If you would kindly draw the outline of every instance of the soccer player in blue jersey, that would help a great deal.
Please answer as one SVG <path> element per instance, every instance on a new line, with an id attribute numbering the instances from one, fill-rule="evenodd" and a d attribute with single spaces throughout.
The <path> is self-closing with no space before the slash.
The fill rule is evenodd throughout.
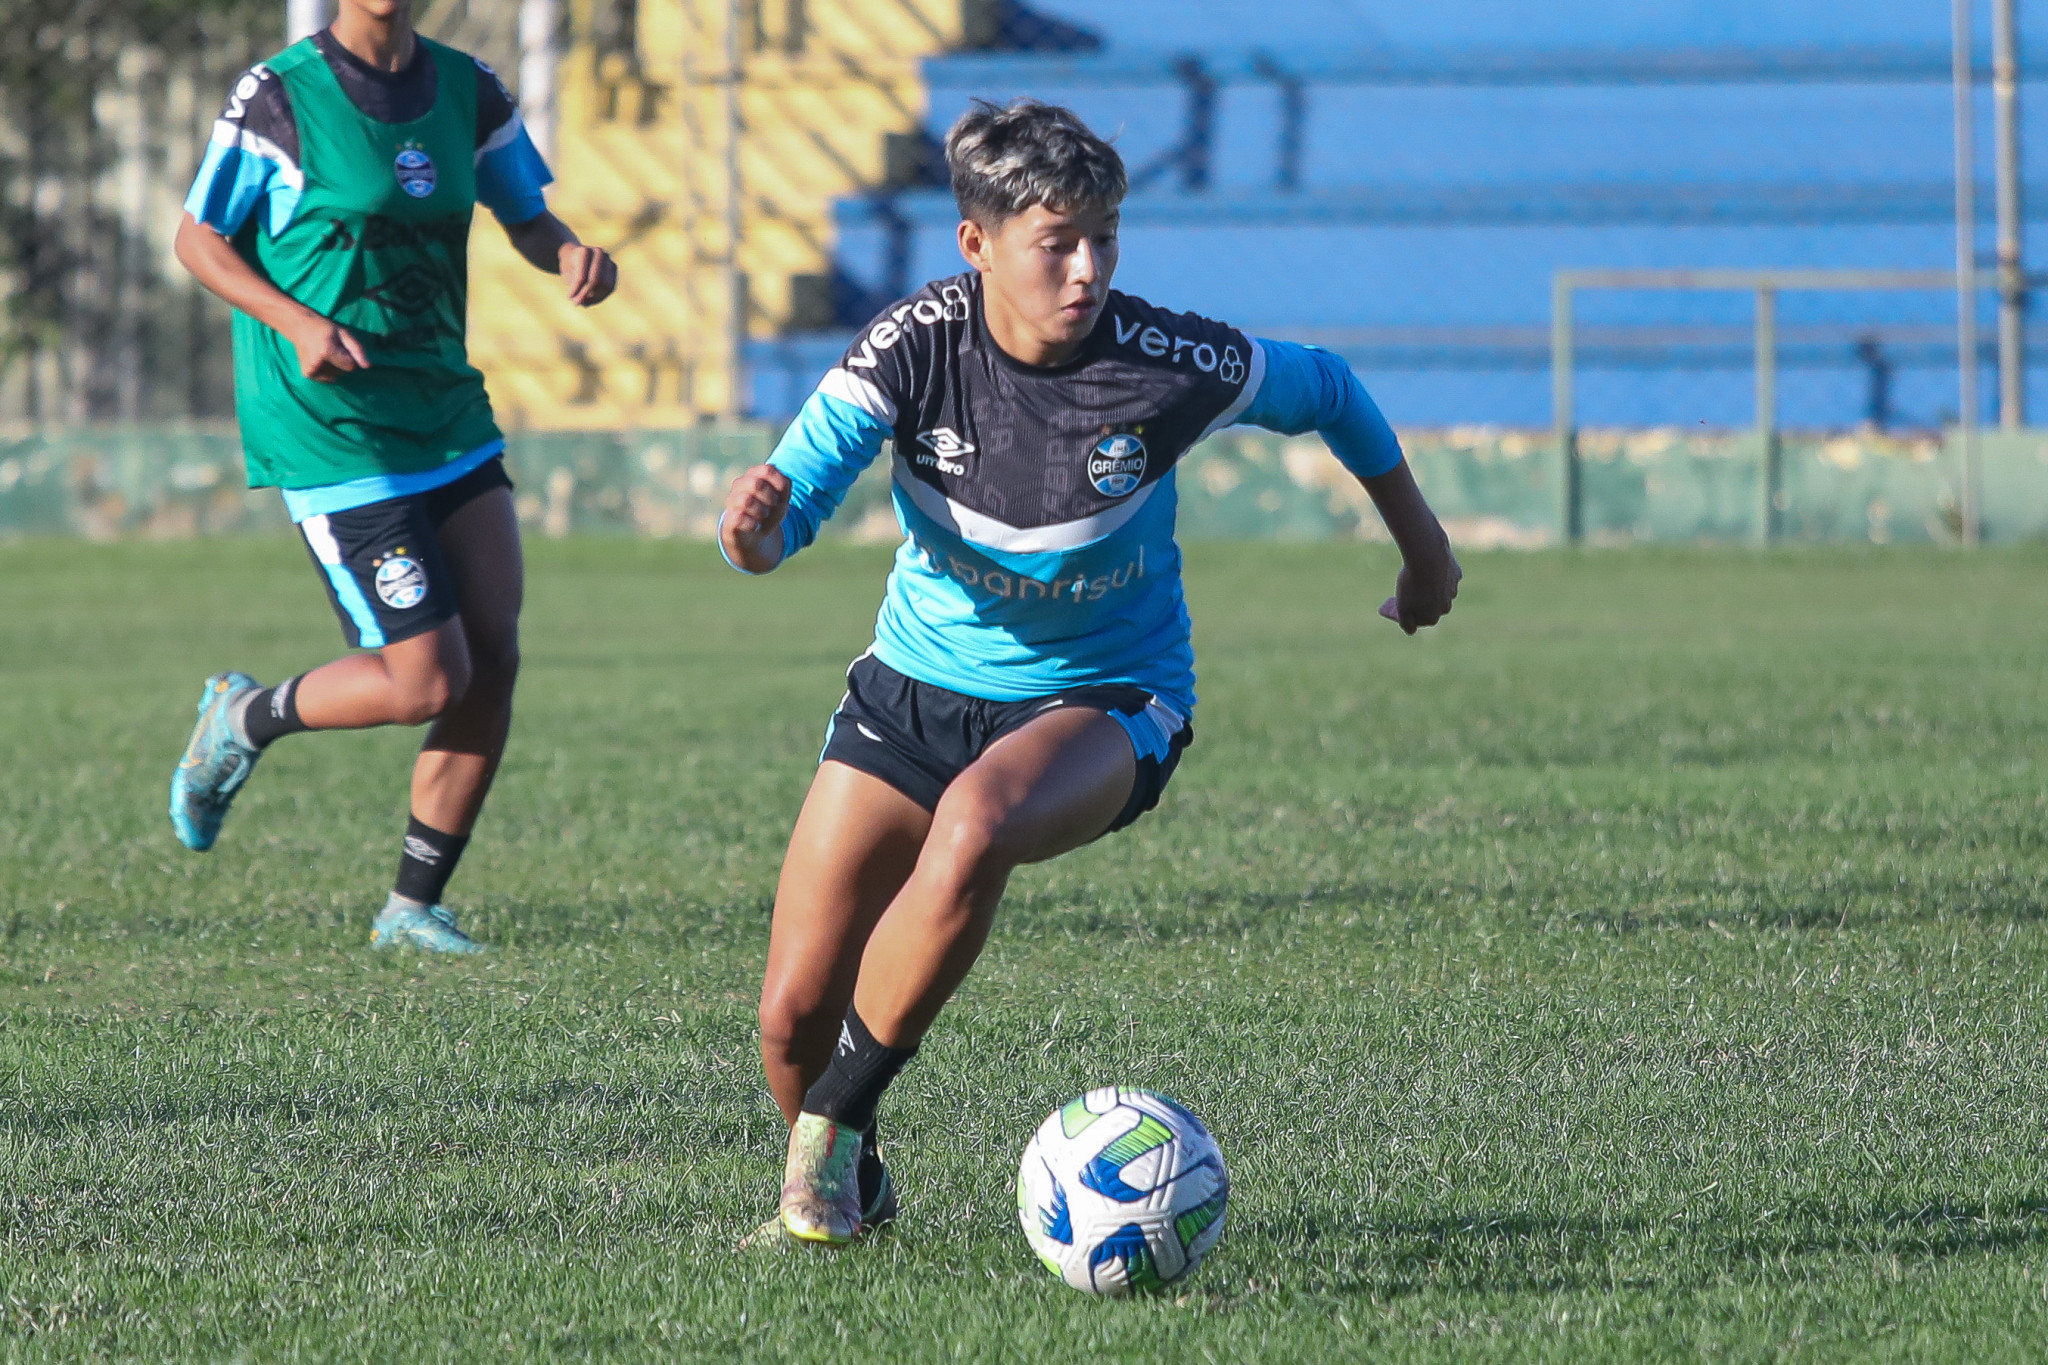
<path id="1" fill-rule="evenodd" d="M 372 944 L 466 954 L 479 949 L 440 902 L 490 787 L 510 729 L 524 569 L 500 430 L 466 349 L 467 251 L 474 206 L 487 206 L 531 265 L 562 276 L 571 303 L 594 306 L 613 291 L 617 272 L 604 250 L 585 245 L 547 209 L 542 190 L 551 178 L 504 87 L 482 62 L 414 34 L 409 0 L 342 0 L 335 24 L 243 74 L 216 124 L 175 241 L 178 257 L 205 286 L 234 306 L 237 411 L 251 486 L 278 485 L 355 653 L 267 687 L 238 670 L 216 674 L 203 685 L 196 724 L 171 783 L 170 815 L 179 840 L 197 852 L 212 848 L 231 803 L 268 745 L 293 732 L 431 723 L 411 776 L 410 813 L 394 888 L 372 925 Z"/>
<path id="2" fill-rule="evenodd" d="M 1240 422 L 1292 434 L 1315 430 L 1370 494 L 1405 559 L 1384 614 L 1411 634 L 1449 612 L 1461 572 L 1382 415 L 1342 359 L 1311 347 L 1268 341 L 1111 290 L 1126 175 L 1117 153 L 1068 110 L 1024 100 L 1003 108 L 981 103 L 955 123 L 945 144 L 969 272 L 930 284 L 877 317 L 810 397 L 770 460 L 734 482 L 721 524 L 722 551 L 737 569 L 765 574 L 810 543 L 861 471 L 893 440 L 893 504 L 904 533 L 870 650 L 853 664 L 781 871 L 760 1012 L 767 1082 L 791 1126 L 780 1225 L 797 1239 L 840 1244 L 895 1213 L 895 1193 L 875 1148 L 875 1106 L 979 955 L 1010 872 L 1121 830 L 1155 805 L 1193 735 L 1194 665 L 1174 537 L 1176 460 L 1206 435 Z"/>

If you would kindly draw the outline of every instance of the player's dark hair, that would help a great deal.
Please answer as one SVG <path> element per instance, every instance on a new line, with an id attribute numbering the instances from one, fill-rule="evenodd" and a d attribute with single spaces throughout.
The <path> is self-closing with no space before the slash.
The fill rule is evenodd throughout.
<path id="1" fill-rule="evenodd" d="M 1116 206 L 1126 194 L 1129 179 L 1119 154 L 1069 109 L 1026 98 L 1001 106 L 980 99 L 954 123 L 945 141 L 945 155 L 960 215 L 990 229 L 1038 204 L 1061 214 Z"/>

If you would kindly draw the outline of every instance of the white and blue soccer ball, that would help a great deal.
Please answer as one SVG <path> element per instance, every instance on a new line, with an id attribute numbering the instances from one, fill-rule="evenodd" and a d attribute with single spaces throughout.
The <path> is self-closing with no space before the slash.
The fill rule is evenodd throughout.
<path id="1" fill-rule="evenodd" d="M 1044 1264 L 1069 1285 L 1094 1294 L 1115 1295 L 1169 1284 L 1191 1273 L 1222 1236 L 1230 1185 L 1220 1151 L 1203 1124 L 1189 1111 L 1162 1095 L 1142 1089 L 1111 1087 L 1091 1091 L 1054 1112 L 1040 1125 L 1023 1154 L 1018 1185 L 1019 1218 L 1028 1242 Z"/>

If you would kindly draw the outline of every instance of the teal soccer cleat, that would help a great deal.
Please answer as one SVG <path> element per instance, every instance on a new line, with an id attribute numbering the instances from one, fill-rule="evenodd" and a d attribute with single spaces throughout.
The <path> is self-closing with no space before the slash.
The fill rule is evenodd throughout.
<path id="1" fill-rule="evenodd" d="M 169 813 L 179 842 L 193 851 L 207 851 L 214 845 L 235 794 L 247 780 L 261 752 L 241 742 L 234 733 L 228 714 L 236 699 L 262 685 L 245 673 L 231 671 L 208 678 L 198 704 L 198 718 L 171 784 Z"/>
<path id="2" fill-rule="evenodd" d="M 893 1181 L 886 1168 L 877 1162 L 875 1168 L 878 1173 L 872 1197 L 863 1189 L 863 1210 L 861 1218 L 861 1232 L 869 1232 L 895 1221 L 899 1212 L 898 1195 Z"/>
<path id="3" fill-rule="evenodd" d="M 393 895 L 373 923 L 371 942 L 375 948 L 413 947 L 422 951 L 452 954 L 478 954 L 488 950 L 458 928 L 453 913 L 438 905 L 423 907 Z"/>

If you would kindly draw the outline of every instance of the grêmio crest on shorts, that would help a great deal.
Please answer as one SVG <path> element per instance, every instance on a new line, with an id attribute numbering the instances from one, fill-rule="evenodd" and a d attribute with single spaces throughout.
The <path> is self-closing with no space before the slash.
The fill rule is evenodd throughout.
<path id="1" fill-rule="evenodd" d="M 1114 290 L 1080 354 L 1056 367 L 1028 367 L 990 341 L 982 320 L 982 283 L 974 271 L 930 283 L 885 311 L 858 335 L 840 363 L 847 376 L 873 386 L 883 420 L 893 426 L 898 480 L 918 503 L 943 499 L 956 522 L 1019 531 L 1067 526 L 1106 531 L 1116 512 L 1134 509 L 1175 463 L 1227 413 L 1240 410 L 1254 350 L 1242 332 L 1193 314 L 1175 313 Z"/>

